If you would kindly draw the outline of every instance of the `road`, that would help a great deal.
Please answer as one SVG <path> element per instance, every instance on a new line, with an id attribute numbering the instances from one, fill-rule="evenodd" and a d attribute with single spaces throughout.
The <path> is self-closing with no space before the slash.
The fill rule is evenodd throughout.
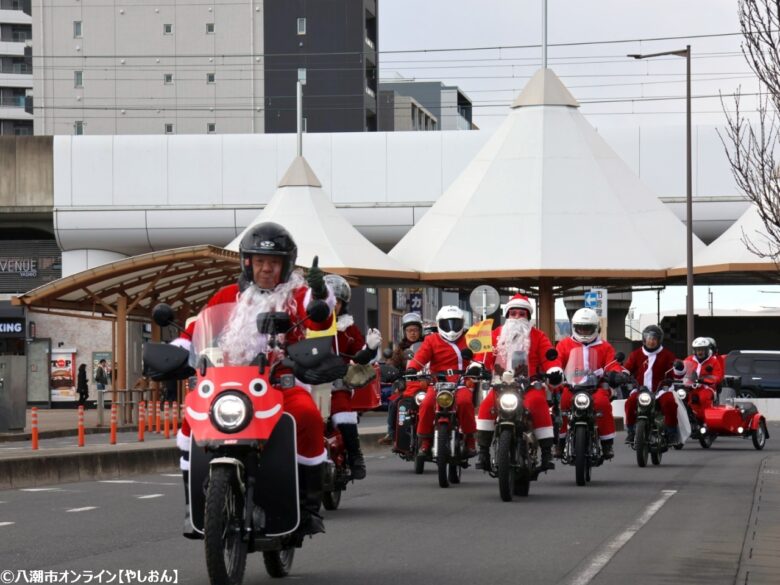
<path id="1" fill-rule="evenodd" d="M 417 477 L 409 465 L 383 452 L 368 456 L 369 477 L 349 488 L 338 511 L 325 513 L 327 533 L 308 541 L 296 555 L 292 578 L 303 584 L 373 585 L 451 583 L 510 583 L 600 585 L 733 584 L 739 565 L 762 461 L 779 453 L 778 440 L 770 440 L 765 451 L 755 451 L 749 441 L 719 438 L 709 451 L 689 442 L 683 451 L 668 453 L 660 467 L 637 468 L 633 451 L 619 444 L 615 460 L 593 471 L 593 482 L 584 488 L 575 486 L 573 467 L 557 468 L 532 485 L 530 497 L 507 503 L 500 502 L 496 481 L 473 469 L 464 471 L 462 484 L 441 490 L 432 469 Z M 36 490 L 0 491 L 0 570 L 67 570 L 84 575 L 128 569 L 178 571 L 178 583 L 207 584 L 202 542 L 187 541 L 179 536 L 183 510 L 183 492 L 179 474 L 138 475 L 132 480 L 64 484 Z M 267 581 L 260 555 L 250 555 L 244 583 Z M 780 425 L 769 426 L 773 437 L 780 436 Z"/>

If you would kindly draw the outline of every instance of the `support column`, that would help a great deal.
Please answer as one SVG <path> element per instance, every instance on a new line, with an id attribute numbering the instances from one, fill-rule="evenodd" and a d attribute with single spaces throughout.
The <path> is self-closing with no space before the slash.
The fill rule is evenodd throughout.
<path id="1" fill-rule="evenodd" d="M 161 342 L 161 328 L 152 320 L 151 327 L 151 342 Z M 150 381 L 150 387 L 151 395 L 155 397 L 160 395 L 159 389 L 160 387 L 159 382 L 155 381 Z"/>
<path id="2" fill-rule="evenodd" d="M 115 391 L 125 391 L 126 401 L 125 420 L 132 422 L 132 414 L 131 395 L 127 392 L 128 388 L 127 371 L 127 298 L 123 296 L 119 296 L 117 300 L 116 329 L 116 344 L 117 352 L 114 357 L 116 364 L 115 376 L 114 381 Z"/>
<path id="3" fill-rule="evenodd" d="M 393 339 L 392 322 L 392 288 L 381 287 L 383 288 L 377 288 L 378 302 L 378 310 L 379 316 L 378 321 L 378 325 L 384 341 L 384 347 L 380 348 L 380 352 Z"/>
<path id="4" fill-rule="evenodd" d="M 539 289 L 538 326 L 549 338 L 555 344 L 555 321 L 554 298 L 552 280 L 549 278 L 541 278 L 539 284 Z"/>

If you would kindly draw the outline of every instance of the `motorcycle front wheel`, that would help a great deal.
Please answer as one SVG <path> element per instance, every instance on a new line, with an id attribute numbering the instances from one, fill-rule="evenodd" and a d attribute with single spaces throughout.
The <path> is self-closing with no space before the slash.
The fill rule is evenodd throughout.
<path id="1" fill-rule="evenodd" d="M 640 468 L 646 467 L 648 459 L 647 420 L 640 420 L 636 422 L 635 439 L 634 447 L 636 451 L 637 463 Z"/>
<path id="2" fill-rule="evenodd" d="M 264 565 L 269 576 L 273 578 L 282 578 L 288 576 L 292 568 L 296 548 L 290 547 L 277 551 L 263 551 Z"/>
<path id="3" fill-rule="evenodd" d="M 204 525 L 204 534 L 207 571 L 211 585 L 241 585 L 246 564 L 247 544 L 242 538 L 241 529 L 243 514 L 243 496 L 240 491 L 235 467 L 218 466 L 211 469 L 206 498 Z"/>
<path id="4" fill-rule="evenodd" d="M 513 496 L 514 474 L 514 469 L 512 465 L 512 444 L 513 434 L 512 430 L 508 428 L 503 428 L 499 436 L 496 454 L 496 462 L 500 496 L 502 500 L 506 502 L 511 501 Z"/>
<path id="5" fill-rule="evenodd" d="M 440 487 L 445 488 L 449 487 L 448 464 L 450 457 L 450 432 L 446 427 L 442 427 L 436 430 L 437 436 L 437 452 L 436 456 L 438 471 L 438 478 Z"/>
<path id="6" fill-rule="evenodd" d="M 337 510 L 340 504 L 342 490 L 336 489 L 332 491 L 324 491 L 322 494 L 322 504 L 325 509 L 330 511 Z"/>
<path id="7" fill-rule="evenodd" d="M 766 443 L 766 439 L 767 433 L 766 424 L 764 421 L 760 421 L 758 427 L 752 434 L 752 440 L 755 450 L 762 450 Z"/>
<path id="8" fill-rule="evenodd" d="M 575 473 L 576 485 L 581 486 L 585 486 L 587 478 L 586 475 L 589 475 L 588 464 L 588 448 L 589 444 L 588 435 L 588 430 L 586 426 L 577 426 L 575 429 L 574 441 L 575 461 Z"/>

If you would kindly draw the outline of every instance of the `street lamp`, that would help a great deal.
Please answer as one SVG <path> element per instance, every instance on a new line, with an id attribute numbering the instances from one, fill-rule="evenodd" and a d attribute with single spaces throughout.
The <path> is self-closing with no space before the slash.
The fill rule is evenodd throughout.
<path id="1" fill-rule="evenodd" d="M 688 44 L 684 50 L 669 51 L 650 54 L 630 54 L 626 56 L 636 59 L 644 59 L 668 55 L 686 57 L 686 187 L 686 221 L 687 241 L 686 312 L 687 321 L 686 325 L 687 343 L 689 349 L 692 345 L 694 334 L 693 274 L 692 198 L 692 174 L 691 151 L 691 48 Z"/>

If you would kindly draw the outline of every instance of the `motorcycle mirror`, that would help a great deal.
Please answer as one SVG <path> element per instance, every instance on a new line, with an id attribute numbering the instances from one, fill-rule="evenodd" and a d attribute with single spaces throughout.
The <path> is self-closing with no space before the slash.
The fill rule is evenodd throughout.
<path id="1" fill-rule="evenodd" d="M 559 354 L 556 349 L 552 348 L 549 348 L 546 353 L 545 356 L 548 361 L 552 361 L 556 360 L 559 356 Z"/>
<path id="2" fill-rule="evenodd" d="M 256 324 L 259 333 L 272 335 L 286 331 L 291 328 L 291 321 L 288 313 L 283 311 L 278 312 L 269 312 L 259 313 L 256 318 Z"/>
<path id="3" fill-rule="evenodd" d="M 415 353 L 410 349 L 409 349 L 405 351 L 403 355 L 405 360 L 410 360 L 414 357 Z"/>
<path id="4" fill-rule="evenodd" d="M 684 363 L 683 361 L 678 359 L 674 361 L 673 365 L 674 369 L 678 370 L 678 371 L 686 369 L 685 368 Z"/>
<path id="5" fill-rule="evenodd" d="M 387 359 L 393 356 L 393 351 L 389 348 L 385 348 L 382 353 L 383 357 Z"/>
<path id="6" fill-rule="evenodd" d="M 468 348 L 465 348 L 461 350 L 461 356 L 463 360 L 468 360 L 466 361 L 473 359 L 474 354 L 472 350 Z"/>
<path id="7" fill-rule="evenodd" d="M 330 309 L 325 301 L 319 300 L 313 300 L 307 307 L 307 316 L 313 321 L 317 323 L 321 323 L 327 320 L 331 313 Z"/>
<path id="8" fill-rule="evenodd" d="M 174 322 L 175 315 L 171 306 L 165 303 L 159 303 L 152 309 L 152 319 L 159 327 L 166 327 Z"/>
<path id="9" fill-rule="evenodd" d="M 625 355 L 623 352 L 618 352 L 615 357 L 615 359 L 618 363 L 622 364 L 624 361 L 626 356 Z"/>

